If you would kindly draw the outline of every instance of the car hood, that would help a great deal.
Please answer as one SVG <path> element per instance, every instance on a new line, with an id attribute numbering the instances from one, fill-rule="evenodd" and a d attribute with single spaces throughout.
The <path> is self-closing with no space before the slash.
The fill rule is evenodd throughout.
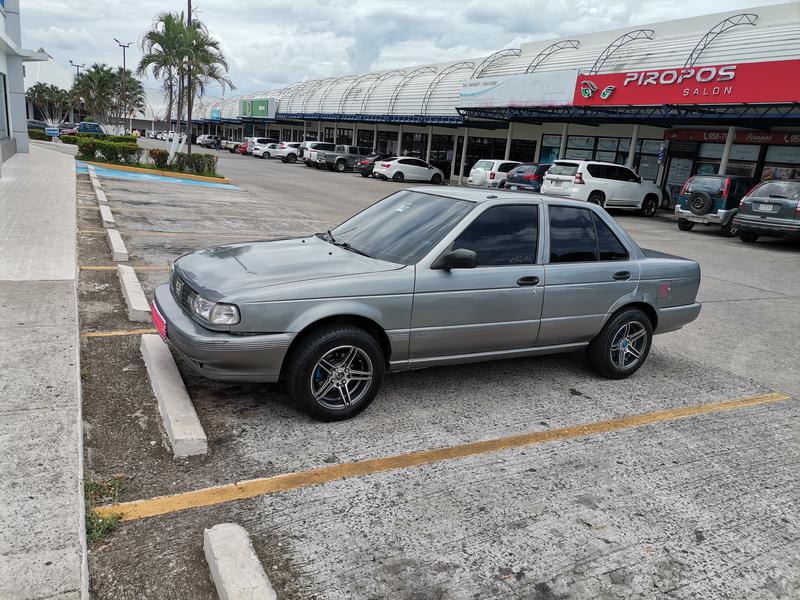
<path id="1" fill-rule="evenodd" d="M 262 241 L 216 246 L 185 255 L 175 262 L 175 272 L 197 292 L 212 301 L 217 301 L 261 288 L 329 278 L 394 270 L 404 267 L 397 264 L 370 258 L 333 245 L 313 235 L 307 238 L 271 241 Z"/>

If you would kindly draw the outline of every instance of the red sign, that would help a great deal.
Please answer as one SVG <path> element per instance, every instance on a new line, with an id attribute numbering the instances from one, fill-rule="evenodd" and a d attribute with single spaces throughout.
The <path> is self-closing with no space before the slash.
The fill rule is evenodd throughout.
<path id="1" fill-rule="evenodd" d="M 741 144 L 799 145 L 800 145 L 800 132 L 770 132 L 737 130 L 734 139 L 734 143 Z M 716 143 L 724 143 L 727 139 L 727 130 L 669 130 L 665 132 L 664 139 L 671 140 L 683 140 Z"/>
<path id="2" fill-rule="evenodd" d="M 767 62 L 717 65 L 590 75 L 579 74 L 574 94 L 573 104 L 577 106 L 599 106 L 723 104 L 756 103 L 791 103 L 800 101 L 800 59 Z"/>

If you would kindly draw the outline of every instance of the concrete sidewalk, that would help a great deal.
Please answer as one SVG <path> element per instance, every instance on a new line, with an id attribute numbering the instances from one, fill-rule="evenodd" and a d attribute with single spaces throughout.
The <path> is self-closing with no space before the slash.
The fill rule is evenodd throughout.
<path id="1" fill-rule="evenodd" d="M 33 145 L 30 154 L 17 154 L 4 164 L 0 187 L 0 467 L 0 598 L 75 600 L 88 597 L 82 483 L 82 446 L 78 330 L 76 303 L 76 198 L 74 158 L 61 153 Z"/>

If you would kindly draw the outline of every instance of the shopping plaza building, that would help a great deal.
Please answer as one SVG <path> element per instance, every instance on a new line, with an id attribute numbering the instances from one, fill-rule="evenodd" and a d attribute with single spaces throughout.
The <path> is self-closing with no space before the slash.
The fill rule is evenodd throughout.
<path id="1" fill-rule="evenodd" d="M 532 43 L 500 50 L 487 57 L 306 81 L 246 97 L 206 100 L 200 104 L 196 125 L 200 131 L 235 139 L 255 135 L 290 141 L 320 140 L 371 147 L 379 151 L 422 157 L 456 178 L 481 158 L 507 158 L 520 161 L 549 162 L 557 158 L 594 159 L 632 165 L 642 177 L 670 189 L 681 185 L 691 173 L 720 172 L 766 178 L 800 178 L 800 3 L 793 2 Z"/>

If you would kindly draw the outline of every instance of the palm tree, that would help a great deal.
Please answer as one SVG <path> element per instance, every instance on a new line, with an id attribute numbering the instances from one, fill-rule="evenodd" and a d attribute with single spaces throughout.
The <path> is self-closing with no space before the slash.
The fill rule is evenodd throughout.
<path id="1" fill-rule="evenodd" d="M 179 85 L 179 71 L 181 70 L 182 40 L 185 27 L 183 13 L 169 13 L 165 12 L 157 15 L 153 22 L 153 28 L 143 36 L 141 43 L 143 54 L 136 71 L 137 75 L 143 75 L 149 70 L 156 79 L 161 79 L 167 102 L 166 117 L 171 119 Z"/>
<path id="2" fill-rule="evenodd" d="M 108 123 L 110 114 L 115 102 L 115 92 L 117 84 L 117 79 L 113 70 L 105 64 L 95 63 L 87 70 L 76 77 L 73 87 L 73 95 L 82 102 L 86 111 L 102 123 Z"/>
<path id="3" fill-rule="evenodd" d="M 42 115 L 47 123 L 51 125 L 57 125 L 63 123 L 66 119 L 74 105 L 72 96 L 69 92 L 54 85 L 50 85 L 39 82 L 27 90 L 26 95 L 26 99 L 32 103 L 39 111 Z"/>
<path id="4" fill-rule="evenodd" d="M 114 94 L 114 101 L 109 114 L 109 117 L 112 122 L 117 122 L 124 126 L 125 119 L 131 118 L 138 113 L 144 114 L 145 104 L 145 95 L 144 88 L 140 80 L 136 79 L 131 71 L 126 69 L 119 68 L 114 74 L 115 82 L 113 96 Z"/>

